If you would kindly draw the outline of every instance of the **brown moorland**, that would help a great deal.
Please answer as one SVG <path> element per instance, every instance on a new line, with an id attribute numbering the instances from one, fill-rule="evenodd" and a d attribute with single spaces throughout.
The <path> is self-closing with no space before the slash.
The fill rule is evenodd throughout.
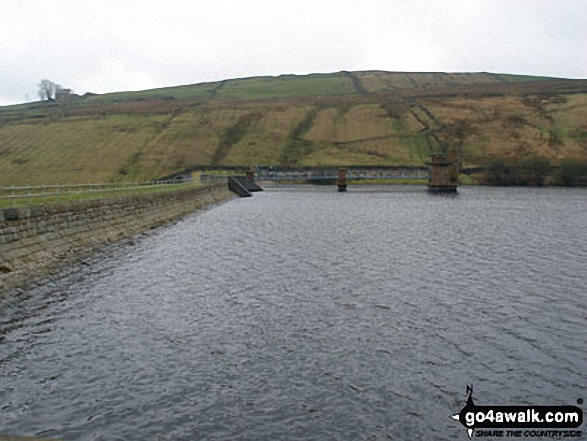
<path id="1" fill-rule="evenodd" d="M 463 167 L 486 167 L 495 161 L 517 162 L 538 157 L 555 166 L 570 161 L 587 162 L 587 80 L 571 80 L 484 73 L 402 73 L 368 71 L 300 76 L 260 77 L 144 91 L 96 95 L 71 103 L 40 102 L 0 108 L 0 186 L 148 180 L 195 168 L 252 167 L 256 165 L 317 166 L 390 165 L 423 166 L 431 152 L 456 147 Z"/>

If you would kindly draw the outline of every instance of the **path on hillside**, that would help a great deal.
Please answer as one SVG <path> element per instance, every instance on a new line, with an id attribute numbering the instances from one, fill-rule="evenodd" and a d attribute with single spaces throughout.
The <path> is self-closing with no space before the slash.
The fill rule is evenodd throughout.
<path id="1" fill-rule="evenodd" d="M 253 111 L 242 116 L 232 125 L 227 128 L 222 132 L 218 146 L 211 160 L 211 165 L 214 166 L 219 165 L 222 159 L 226 157 L 231 148 L 239 142 L 245 135 L 250 128 L 262 118 L 263 113 Z"/>
<path id="2" fill-rule="evenodd" d="M 442 152 L 443 147 L 443 143 L 437 134 L 443 132 L 446 128 L 434 115 L 426 106 L 418 102 L 410 101 L 409 104 L 411 113 L 414 117 L 423 127 L 420 132 L 425 135 L 425 137 L 429 150 L 430 154 Z"/>
<path id="3" fill-rule="evenodd" d="M 412 134 L 391 134 L 387 135 L 375 137 L 363 138 L 355 139 L 347 141 L 333 141 L 334 146 L 342 146 L 355 144 L 359 143 L 375 141 L 402 138 L 412 138 L 415 136 Z"/>
<path id="4" fill-rule="evenodd" d="M 314 108 L 308 111 L 303 118 L 290 133 L 289 139 L 283 148 L 280 161 L 282 165 L 296 165 L 300 158 L 310 151 L 312 147 L 312 141 L 304 139 L 302 136 L 310 130 L 314 124 L 317 116 L 317 110 Z"/>
<path id="5" fill-rule="evenodd" d="M 160 124 L 155 126 L 155 132 L 152 137 L 148 140 L 136 151 L 129 157 L 126 164 L 119 168 L 118 174 L 123 175 L 134 174 L 134 169 L 139 162 L 142 156 L 150 145 L 157 141 L 162 135 L 165 130 L 169 127 L 172 122 L 181 112 L 180 109 L 173 111 L 169 118 L 164 121 Z"/>
<path id="6" fill-rule="evenodd" d="M 220 89 L 221 89 L 225 86 L 226 82 L 226 80 L 222 80 L 224 81 L 220 81 L 210 92 L 210 97 L 212 98 L 216 96 L 217 96 L 218 93 Z"/>
<path id="7" fill-rule="evenodd" d="M 356 93 L 360 95 L 365 95 L 369 93 L 369 92 L 364 89 L 362 85 L 361 80 L 352 73 L 347 71 L 343 71 L 343 75 L 344 74 L 350 79 L 352 83 Z"/>

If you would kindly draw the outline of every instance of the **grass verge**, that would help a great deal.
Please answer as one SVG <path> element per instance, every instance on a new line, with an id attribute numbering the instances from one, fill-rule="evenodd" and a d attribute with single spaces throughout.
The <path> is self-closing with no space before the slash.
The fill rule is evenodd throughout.
<path id="1" fill-rule="evenodd" d="M 0 198 L 0 208 L 8 208 L 65 203 L 71 203 L 88 200 L 124 197 L 140 195 L 145 195 L 187 188 L 191 188 L 204 185 L 200 183 L 187 184 L 140 185 L 129 187 L 109 187 L 97 188 L 89 190 L 80 190 L 63 188 L 58 192 L 48 192 L 20 196 L 17 194 L 13 197 L 10 195 L 6 195 Z"/>

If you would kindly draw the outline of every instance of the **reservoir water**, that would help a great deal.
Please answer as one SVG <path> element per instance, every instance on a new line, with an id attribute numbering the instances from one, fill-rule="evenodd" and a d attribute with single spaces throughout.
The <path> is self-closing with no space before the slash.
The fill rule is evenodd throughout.
<path id="1" fill-rule="evenodd" d="M 0 433 L 77 440 L 417 440 L 467 439 L 463 426 L 448 417 L 465 406 L 466 385 L 473 385 L 476 405 L 574 405 L 587 394 L 587 193 L 584 189 L 462 188 L 455 197 L 429 195 L 423 187 L 351 187 L 347 193 L 337 193 L 333 187 L 272 188 L 251 198 L 233 200 L 116 247 L 49 283 L 0 303 Z"/>

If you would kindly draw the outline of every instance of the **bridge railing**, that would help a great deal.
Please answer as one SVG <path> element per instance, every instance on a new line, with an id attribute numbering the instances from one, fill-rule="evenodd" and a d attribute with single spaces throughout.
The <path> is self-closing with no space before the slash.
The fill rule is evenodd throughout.
<path id="1" fill-rule="evenodd" d="M 429 175 L 427 168 L 419 168 L 409 169 L 396 168 L 387 170 L 347 170 L 347 180 L 380 180 L 403 179 L 427 179 Z M 333 170 L 315 171 L 265 171 L 255 174 L 255 180 L 284 181 L 307 181 L 334 180 L 338 179 L 338 168 Z"/>
<path id="2" fill-rule="evenodd" d="M 281 170 L 259 169 L 254 172 L 254 181 L 306 181 L 337 180 L 339 175 L 338 167 L 333 169 L 313 170 Z M 382 179 L 386 180 L 399 179 L 427 179 L 429 175 L 428 167 L 391 167 L 387 169 L 378 168 L 376 169 L 347 169 L 347 180 L 375 180 Z M 225 181 L 234 174 L 200 174 L 200 182 L 205 183 Z"/>
<path id="3" fill-rule="evenodd" d="M 320 173 L 312 172 L 301 172 L 292 171 L 288 172 L 270 172 L 259 174 L 255 179 L 262 180 L 273 180 L 296 181 L 310 180 L 331 179 L 336 179 L 338 176 L 338 172 L 333 171 L 331 172 L 324 172 Z"/>
<path id="4" fill-rule="evenodd" d="M 368 180 L 373 180 L 382 179 L 386 180 L 393 179 L 427 179 L 429 175 L 428 169 L 422 169 L 419 168 L 415 169 L 401 169 L 379 170 L 371 171 L 355 170 L 357 171 L 351 170 L 347 172 L 347 179 L 351 180 L 352 179 L 359 180 L 363 179 Z"/>
<path id="5" fill-rule="evenodd" d="M 201 174 L 200 177 L 200 182 L 203 183 L 225 182 L 227 182 L 227 179 L 231 176 L 233 175 L 229 174 Z"/>

